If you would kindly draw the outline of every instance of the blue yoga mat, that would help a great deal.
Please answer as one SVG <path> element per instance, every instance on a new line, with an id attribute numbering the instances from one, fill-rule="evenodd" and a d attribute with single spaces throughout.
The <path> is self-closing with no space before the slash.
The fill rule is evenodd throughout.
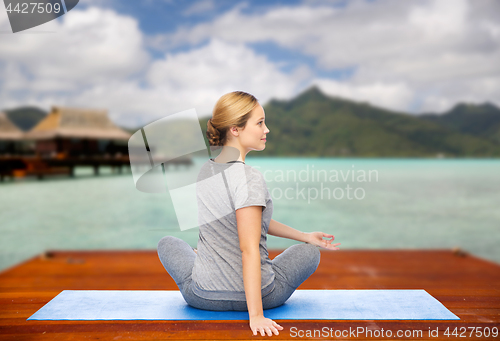
<path id="1" fill-rule="evenodd" d="M 311 320 L 461 320 L 424 290 L 296 290 L 284 305 L 264 311 L 265 316 L 272 319 Z M 210 311 L 197 309 L 187 305 L 179 291 L 131 291 L 65 290 L 26 320 L 248 320 L 248 312 L 228 311 Z"/>

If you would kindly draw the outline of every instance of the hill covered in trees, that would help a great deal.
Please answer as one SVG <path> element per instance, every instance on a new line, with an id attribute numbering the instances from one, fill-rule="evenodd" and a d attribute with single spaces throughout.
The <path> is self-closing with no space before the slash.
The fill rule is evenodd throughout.
<path id="1" fill-rule="evenodd" d="M 461 105 L 456 107 L 474 108 L 468 110 L 466 119 L 451 112 L 444 115 L 427 114 L 418 116 L 400 112 L 396 112 L 372 106 L 366 103 L 361 103 L 325 95 L 316 87 L 312 87 L 295 98 L 287 101 L 272 100 L 263 107 L 266 113 L 266 124 L 270 130 L 265 150 L 261 156 L 304 156 L 327 157 L 339 156 L 366 157 L 500 157 L 500 144 L 498 140 L 498 130 L 491 129 L 494 121 L 500 127 L 500 115 L 496 116 L 488 110 L 500 111 L 492 105 L 481 106 Z M 471 122 L 478 121 L 483 123 L 483 114 L 487 116 L 488 124 L 481 124 L 475 129 L 470 129 Z M 206 130 L 206 119 L 201 121 L 202 130 Z M 475 107 L 481 113 L 476 115 Z"/>
<path id="2" fill-rule="evenodd" d="M 490 103 L 485 103 L 480 105 L 466 104 L 458 104 L 449 111 L 441 115 L 429 114 L 419 115 L 419 118 L 425 119 L 429 121 L 437 123 L 452 130 L 457 131 L 464 134 L 476 136 L 485 139 L 489 140 L 495 143 L 500 143 L 500 109 Z"/>

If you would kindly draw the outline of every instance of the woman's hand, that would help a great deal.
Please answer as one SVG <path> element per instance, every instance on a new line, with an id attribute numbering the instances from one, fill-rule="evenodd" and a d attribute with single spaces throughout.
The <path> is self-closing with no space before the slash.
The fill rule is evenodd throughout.
<path id="1" fill-rule="evenodd" d="M 324 248 L 330 250 L 337 250 L 340 249 L 336 246 L 340 245 L 340 243 L 332 244 L 335 238 L 333 235 L 328 234 L 321 232 L 309 232 L 311 233 L 306 233 L 306 243 L 307 243 Z M 322 237 L 331 238 L 331 240 L 326 240 Z"/>
<path id="2" fill-rule="evenodd" d="M 269 336 L 275 335 L 279 335 L 278 330 L 283 330 L 283 327 L 278 324 L 272 320 L 261 315 L 262 316 L 250 317 L 250 328 L 255 336 L 260 330 L 261 336 L 265 336 L 265 332 Z"/>

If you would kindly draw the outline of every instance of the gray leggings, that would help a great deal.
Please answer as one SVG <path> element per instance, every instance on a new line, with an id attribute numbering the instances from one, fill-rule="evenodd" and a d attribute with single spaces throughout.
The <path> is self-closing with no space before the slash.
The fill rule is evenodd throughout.
<path id="1" fill-rule="evenodd" d="M 159 241 L 157 250 L 159 258 L 164 267 L 174 280 L 185 300 L 191 306 L 200 309 L 218 311 L 248 311 L 246 301 L 212 300 L 203 298 L 194 294 L 192 288 L 193 281 L 191 276 L 196 254 L 190 245 L 181 239 L 171 236 L 166 236 Z M 272 260 L 272 267 L 275 274 L 275 287 L 271 292 L 262 298 L 263 310 L 281 306 L 292 294 L 310 275 L 316 271 L 320 261 L 320 254 L 319 247 L 306 243 L 302 243 L 291 246 Z"/>

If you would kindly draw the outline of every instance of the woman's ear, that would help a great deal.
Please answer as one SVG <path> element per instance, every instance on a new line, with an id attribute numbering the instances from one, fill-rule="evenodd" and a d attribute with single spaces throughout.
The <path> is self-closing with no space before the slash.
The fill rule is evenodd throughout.
<path id="1" fill-rule="evenodd" d="M 235 136 L 235 137 L 239 136 L 239 131 L 238 127 L 234 126 L 229 129 L 233 136 Z"/>

